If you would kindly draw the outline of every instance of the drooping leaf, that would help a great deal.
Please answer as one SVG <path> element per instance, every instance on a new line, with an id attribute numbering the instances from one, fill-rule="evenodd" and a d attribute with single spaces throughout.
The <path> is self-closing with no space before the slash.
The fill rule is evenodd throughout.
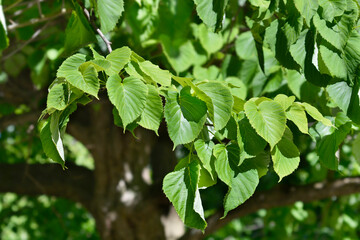
<path id="1" fill-rule="evenodd" d="M 79 11 L 73 11 L 66 28 L 65 33 L 65 44 L 64 48 L 66 53 L 70 54 L 80 48 L 97 41 L 94 33 L 89 23 L 85 17 L 81 10 Z M 76 8 L 80 7 L 76 2 Z"/>
<path id="2" fill-rule="evenodd" d="M 205 220 L 204 215 L 203 209 L 198 188 L 198 183 L 200 175 L 200 166 L 198 161 L 192 161 L 183 167 L 177 170 L 166 175 L 163 181 L 163 190 L 168 199 L 171 201 L 181 219 L 187 226 L 199 229 L 204 230 L 207 224 Z"/>
<path id="3" fill-rule="evenodd" d="M 223 41 L 222 37 L 219 33 L 215 33 L 211 31 L 203 24 L 202 24 L 198 26 L 198 37 L 200 41 L 200 42 L 204 48 L 208 53 L 209 54 L 215 53 L 219 51 L 223 45 Z"/>
<path id="4" fill-rule="evenodd" d="M 126 47 L 121 47 L 123 48 L 119 48 L 113 51 L 109 54 L 107 55 L 106 60 L 107 60 L 111 63 L 111 67 L 110 68 L 105 70 L 106 74 L 107 74 L 110 76 L 115 75 L 113 74 L 118 74 L 130 60 L 131 52 L 130 48 Z"/>
<path id="5" fill-rule="evenodd" d="M 278 102 L 282 107 L 284 110 L 285 111 L 292 105 L 295 100 L 295 96 L 291 96 L 289 97 L 283 94 L 278 94 L 274 99 L 274 101 Z"/>
<path id="6" fill-rule="evenodd" d="M 285 112 L 280 104 L 274 101 L 263 101 L 257 106 L 255 102 L 250 100 L 246 102 L 244 106 L 246 115 L 250 123 L 257 133 L 262 137 L 269 143 L 272 149 L 280 140 L 285 130 L 286 122 Z"/>
<path id="7" fill-rule="evenodd" d="M 287 176 L 293 172 L 299 165 L 300 161 L 300 153 L 296 146 L 293 142 L 293 138 L 292 133 L 289 128 L 286 128 L 286 129 L 282 138 L 275 147 L 272 152 L 272 159 L 274 166 L 273 166 L 275 171 L 278 175 L 280 179 L 278 180 L 281 181 L 283 177 Z"/>
<path id="8" fill-rule="evenodd" d="M 178 145 L 188 143 L 194 140 L 199 134 L 206 120 L 206 105 L 200 100 L 195 97 L 191 96 L 188 92 L 182 91 L 180 95 L 174 91 L 169 91 L 166 97 L 166 101 L 164 114 L 168 129 L 169 135 L 174 144 L 174 148 Z M 178 98 L 182 98 L 182 99 L 178 101 Z"/>
<path id="9" fill-rule="evenodd" d="M 70 84 L 79 89 L 87 93 L 96 97 L 98 93 L 100 85 L 97 76 L 97 72 L 93 66 L 89 66 L 81 72 L 79 70 L 80 65 L 86 61 L 86 56 L 82 54 L 75 54 L 65 60 L 59 68 L 57 72 L 57 78 L 65 78 Z"/>
<path id="10" fill-rule="evenodd" d="M 166 35 L 160 35 L 160 39 L 164 53 L 172 67 L 175 71 L 179 73 L 187 70 L 190 66 L 197 65 L 202 65 L 207 59 L 206 55 L 200 53 L 196 51 L 193 44 L 190 40 L 186 39 L 174 39 L 176 40 L 171 39 Z"/>
<path id="11" fill-rule="evenodd" d="M 249 0 L 250 4 L 254 6 L 259 8 L 259 16 L 262 13 L 266 12 L 266 10 L 268 10 L 271 1 L 267 0 Z"/>
<path id="12" fill-rule="evenodd" d="M 230 187 L 224 201 L 224 209 L 225 207 L 224 218 L 229 211 L 235 208 L 247 200 L 254 192 L 257 185 L 258 185 L 259 179 L 256 168 L 244 169 L 240 166 L 239 168 L 239 154 L 234 154 L 234 150 L 230 145 L 226 147 L 222 144 L 217 144 L 214 148 L 214 156 L 216 157 L 215 164 L 215 168 L 219 178 L 222 181 Z"/>
<path id="13" fill-rule="evenodd" d="M 308 121 L 306 116 L 305 109 L 302 105 L 296 102 L 292 104 L 292 105 L 288 111 L 286 111 L 286 117 L 295 124 L 302 133 L 308 134 Z"/>
<path id="14" fill-rule="evenodd" d="M 216 144 L 213 149 L 213 153 L 216 158 L 215 163 L 215 169 L 218 176 L 222 182 L 229 186 L 231 185 L 231 181 L 234 176 L 234 172 L 231 168 L 230 163 L 228 157 L 228 153 L 224 144 Z"/>
<path id="15" fill-rule="evenodd" d="M 50 90 L 48 94 L 47 101 L 47 108 L 50 109 L 52 108 L 58 110 L 64 110 L 66 107 L 68 103 L 69 99 L 69 92 L 68 85 L 64 83 L 60 84 L 57 84 L 53 86 Z"/>
<path id="16" fill-rule="evenodd" d="M 213 121 L 215 130 L 219 130 L 225 127 L 230 118 L 233 105 L 233 98 L 230 89 L 224 85 L 220 82 L 211 81 L 198 85 L 198 88 L 206 94 L 210 98 L 208 99 L 201 99 L 206 102 L 211 120 Z M 210 103 L 209 99 L 212 101 Z"/>
<path id="17" fill-rule="evenodd" d="M 97 6 L 96 10 L 100 20 L 101 30 L 104 34 L 114 29 L 124 10 L 124 4 L 123 0 L 98 0 L 97 2 Z"/>
<path id="18" fill-rule="evenodd" d="M 311 117 L 327 126 L 333 126 L 330 120 L 326 118 L 314 107 L 307 103 L 302 103 L 302 105 L 305 109 L 306 111 Z"/>
<path id="19" fill-rule="evenodd" d="M 234 209 L 243 203 L 253 195 L 257 186 L 259 182 L 259 178 L 258 173 L 256 169 L 250 169 L 246 171 L 240 171 L 236 176 L 231 179 L 231 187 L 229 187 L 229 191 L 226 195 L 224 202 L 224 218 L 229 211 Z"/>
<path id="20" fill-rule="evenodd" d="M 242 59 L 252 60 L 257 58 L 256 48 L 255 45 L 255 41 L 250 31 L 240 34 L 235 43 L 235 46 L 236 54 Z"/>
<path id="21" fill-rule="evenodd" d="M 204 168 L 208 171 L 212 178 L 213 179 L 215 179 L 214 166 L 214 164 L 212 160 L 212 154 L 214 146 L 214 144 L 212 141 L 206 142 L 204 140 L 200 139 L 198 139 L 194 144 L 195 149 L 199 158 L 202 163 Z"/>
<path id="22" fill-rule="evenodd" d="M 64 160 L 60 155 L 52 139 L 52 134 L 50 128 L 50 121 L 51 119 L 49 118 L 42 127 L 41 131 L 40 132 L 40 138 L 42 143 L 43 149 L 46 155 L 55 162 L 61 164 L 61 165 L 64 169 Z"/>
<path id="23" fill-rule="evenodd" d="M 115 125 L 124 129 L 124 131 L 127 130 L 131 132 L 134 137 L 136 137 L 134 130 L 139 126 L 136 121 L 136 120 L 126 126 L 126 128 L 125 129 L 122 120 L 116 107 L 114 107 L 112 112 L 114 119 L 114 123 Z"/>
<path id="24" fill-rule="evenodd" d="M 142 113 L 141 114 L 141 118 L 138 124 L 145 128 L 155 131 L 157 133 L 159 127 L 162 119 L 163 109 L 162 101 L 159 95 L 158 91 L 154 86 L 150 85 L 146 85 L 148 89 L 148 92 L 146 101 L 144 109 Z"/>
<path id="25" fill-rule="evenodd" d="M 336 170 L 338 169 L 339 161 L 335 154 L 338 150 L 340 145 L 343 141 L 347 135 L 351 128 L 351 123 L 349 122 L 339 127 L 333 133 L 322 138 L 317 144 L 317 151 L 319 158 L 320 162 L 326 167 L 332 170 Z"/>
<path id="26" fill-rule="evenodd" d="M 259 136 L 249 122 L 248 118 L 245 117 L 239 121 L 239 128 L 243 144 L 244 144 L 244 149 L 247 154 L 251 156 L 255 156 L 259 154 L 259 153 L 263 151 L 267 143 L 266 142 L 261 136 Z"/>
<path id="27" fill-rule="evenodd" d="M 322 14 L 323 18 L 328 21 L 331 22 L 333 21 L 334 17 L 341 16 L 344 12 L 346 10 L 347 4 L 347 0 L 318 0 L 318 2 L 319 6 L 323 8 Z"/>
<path id="28" fill-rule="evenodd" d="M 342 51 L 342 50 L 346 43 L 346 41 L 342 36 L 342 35 L 336 32 L 332 29 L 330 28 L 326 25 L 326 21 L 320 18 L 318 14 L 315 14 L 313 18 L 313 21 L 314 25 L 321 36 L 323 38 L 333 46 L 339 50 Z"/>
<path id="29" fill-rule="evenodd" d="M 171 83 L 171 75 L 169 71 L 161 69 L 156 65 L 153 64 L 149 61 L 145 61 L 143 62 L 139 62 L 139 65 L 142 71 L 150 77 L 153 81 L 162 85 L 163 86 L 169 86 Z"/>
<path id="30" fill-rule="evenodd" d="M 344 61 L 337 53 L 322 45 L 320 45 L 319 52 L 319 58 L 321 58 L 323 64 L 319 64 L 319 69 L 321 73 L 324 73 L 329 75 L 333 77 L 340 78 L 346 80 L 347 76 L 347 72 L 346 65 Z M 325 65 L 325 68 L 322 68 L 322 65 Z M 331 58 L 331 61 L 327 60 Z"/>
<path id="31" fill-rule="evenodd" d="M 346 46 L 344 50 L 343 58 L 345 62 L 347 69 L 348 79 L 349 79 L 351 83 L 356 82 L 355 78 L 359 75 L 360 63 L 360 34 L 355 30 L 353 30 L 347 42 Z"/>
<path id="32" fill-rule="evenodd" d="M 216 31 L 220 30 L 222 26 L 222 22 L 225 10 L 225 8 L 228 2 L 228 0 L 193 0 L 196 5 L 196 9 L 197 13 L 202 21 L 211 29 L 214 31 Z"/>
<path id="33" fill-rule="evenodd" d="M 336 105 L 348 115 L 350 119 L 359 124 L 360 122 L 360 113 L 359 98 L 358 91 L 359 93 L 359 88 L 357 84 L 355 86 L 351 87 L 345 82 L 337 82 L 337 83 L 330 85 L 327 87 L 327 91 L 332 100 L 334 101 Z"/>
<path id="34" fill-rule="evenodd" d="M 318 1 L 316 0 L 294 0 L 294 4 L 296 8 L 299 12 L 304 18 L 308 26 L 310 26 L 310 23 L 312 18 L 316 12 L 318 8 Z"/>
<path id="35" fill-rule="evenodd" d="M 128 77 L 123 80 L 117 75 L 114 75 L 108 78 L 106 85 L 108 92 L 109 98 L 112 103 L 117 109 L 122 120 L 125 129 L 127 125 L 137 119 L 143 112 L 146 101 L 148 90 L 147 86 L 139 79 L 134 77 Z"/>
<path id="36" fill-rule="evenodd" d="M 65 158 L 64 149 L 63 143 L 60 134 L 60 130 L 59 126 L 60 122 L 59 123 L 60 119 L 61 112 L 59 111 L 55 111 L 50 117 L 50 125 L 51 139 L 55 146 L 57 151 L 63 162 L 65 162 Z"/>

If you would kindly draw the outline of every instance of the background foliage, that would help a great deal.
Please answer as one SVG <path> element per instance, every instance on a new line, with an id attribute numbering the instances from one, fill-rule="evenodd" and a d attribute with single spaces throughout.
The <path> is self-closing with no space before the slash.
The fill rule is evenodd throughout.
<path id="1" fill-rule="evenodd" d="M 25 104 L 1 101 L 0 116 L 27 114 L 40 107 L 44 109 L 38 129 L 32 125 L 26 127 L 10 126 L 0 132 L 2 162 L 13 163 L 25 160 L 29 163 L 48 161 L 41 149 L 51 159 L 65 167 L 65 160 L 94 169 L 84 148 L 64 132 L 70 116 L 77 107 L 91 103 L 95 109 L 97 99 L 108 98 L 113 105 L 114 124 L 133 133 L 138 125 L 157 133 L 162 121 L 166 122 L 168 133 L 180 159 L 175 169 L 164 178 L 163 190 L 187 226 L 203 230 L 207 227 L 205 219 L 224 207 L 224 215 L 244 202 L 257 190 L 271 189 L 280 181 L 286 185 L 301 185 L 348 176 L 359 176 L 359 148 L 358 126 L 360 122 L 359 91 L 360 42 L 359 27 L 359 2 L 355 0 L 331 1 L 327 0 L 309 1 L 288 0 L 210 1 L 141 0 L 131 1 L 100 0 L 96 1 L 13 2 L 4 0 L 1 8 L 0 48 L 2 52 L 0 81 L 5 84 L 13 78 L 20 78 L 24 71 L 31 76 L 32 82 L 24 83 L 37 89 L 49 89 L 47 93 L 32 98 Z M 220 239 L 227 235 L 255 238 L 264 236 L 276 238 L 285 234 L 294 238 L 347 236 L 351 239 L 357 236 L 357 195 L 342 199 L 335 198 L 311 205 L 298 202 L 293 207 L 270 210 L 264 210 L 233 223 L 214 236 Z M 72 207 L 84 220 L 83 236 L 92 237 L 93 224 L 78 207 Z M 53 199 L 17 200 L 35 204 L 49 204 Z M 4 210 L 17 197 L 6 195 L 2 199 Z M 4 229 L 11 228 L 11 222 L 23 220 L 12 219 Z M 310 227 L 315 221 L 319 226 L 316 230 Z M 337 224 L 344 226 L 332 229 Z M 69 204 L 60 202 L 61 206 Z"/>

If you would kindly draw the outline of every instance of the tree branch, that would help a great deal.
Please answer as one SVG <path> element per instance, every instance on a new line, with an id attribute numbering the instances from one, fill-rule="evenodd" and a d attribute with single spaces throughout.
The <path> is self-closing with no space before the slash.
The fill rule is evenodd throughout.
<path id="1" fill-rule="evenodd" d="M 97 32 L 104 42 L 110 54 L 112 51 L 112 49 L 111 44 L 112 44 L 105 36 L 102 32 L 99 27 L 97 27 L 94 21 L 94 20 L 90 15 L 89 11 L 85 8 L 83 8 L 83 11 L 85 15 L 95 31 Z"/>
<path id="2" fill-rule="evenodd" d="M 92 208 L 91 203 L 92 196 L 93 194 L 94 180 L 93 172 L 83 167 L 80 167 L 73 164 L 68 164 L 68 169 L 64 171 L 61 169 L 60 165 L 54 164 L 0 164 L 0 192 L 11 192 L 23 195 L 31 195 L 33 196 L 45 194 L 50 196 L 63 197 L 80 203 L 91 211 Z"/>
<path id="3" fill-rule="evenodd" d="M 17 115 L 15 114 L 7 116 L 0 118 L 0 132 L 1 132 L 7 127 L 10 125 L 20 125 L 31 122 L 35 123 L 39 117 L 41 113 L 41 111 L 33 111 L 23 114 Z"/>
<path id="4" fill-rule="evenodd" d="M 310 202 L 324 199 L 336 196 L 339 197 L 360 192 L 360 177 L 351 177 L 340 179 L 330 182 L 323 182 L 302 186 L 281 186 L 265 192 L 258 192 L 247 201 L 236 209 L 230 212 L 226 218 L 220 219 L 222 212 L 218 212 L 207 219 L 208 225 L 204 235 L 199 231 L 195 230 L 191 230 L 181 239 L 189 239 L 194 240 L 201 239 L 221 228 L 234 219 L 253 213 L 261 209 L 268 209 L 290 205 L 298 201 L 306 202 Z"/>

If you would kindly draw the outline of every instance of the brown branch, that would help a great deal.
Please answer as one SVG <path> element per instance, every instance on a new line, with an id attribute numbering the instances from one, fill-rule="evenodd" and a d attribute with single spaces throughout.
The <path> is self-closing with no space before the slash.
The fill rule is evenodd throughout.
<path id="1" fill-rule="evenodd" d="M 97 27 L 92 16 L 91 17 L 89 11 L 85 8 L 83 8 L 84 15 L 85 15 L 95 31 L 97 32 L 105 44 L 107 48 L 109 53 L 113 52 L 112 51 L 111 43 L 102 32 L 98 26 Z"/>
<path id="2" fill-rule="evenodd" d="M 0 118 L 0 132 L 2 131 L 7 127 L 11 125 L 22 125 L 28 123 L 36 123 L 41 113 L 41 111 L 34 111 L 23 114 L 17 115 L 15 114 L 7 116 Z"/>
<path id="3" fill-rule="evenodd" d="M 27 22 L 23 23 L 13 23 L 8 26 L 8 31 L 11 31 L 15 29 L 31 25 L 37 24 L 43 22 L 48 22 L 54 19 L 64 15 L 69 12 L 65 10 L 67 9 L 62 9 L 61 12 L 57 13 L 53 15 L 45 16 L 41 18 L 32 19 Z"/>
<path id="4" fill-rule="evenodd" d="M 66 171 L 62 170 L 60 165 L 56 164 L 0 164 L 0 192 L 10 192 L 25 195 L 35 196 L 45 194 L 51 196 L 66 198 L 83 204 L 88 210 L 91 210 L 91 201 L 93 193 L 94 179 L 93 172 L 83 167 L 80 167 L 73 164 L 67 164 L 68 168 Z"/>
<path id="5" fill-rule="evenodd" d="M 310 202 L 329 198 L 334 196 L 339 197 L 360 192 L 360 177 L 351 177 L 340 179 L 330 182 L 323 182 L 302 186 L 286 186 L 280 187 L 264 192 L 257 193 L 247 201 L 236 209 L 229 213 L 227 217 L 221 220 L 222 212 L 218 212 L 208 219 L 207 218 L 208 226 L 204 235 L 199 231 L 195 230 L 191 230 L 181 239 L 189 239 L 194 240 L 201 239 L 224 226 L 234 219 L 242 217 L 255 212 L 261 209 L 268 209 L 290 205 L 298 201 L 306 202 Z"/>

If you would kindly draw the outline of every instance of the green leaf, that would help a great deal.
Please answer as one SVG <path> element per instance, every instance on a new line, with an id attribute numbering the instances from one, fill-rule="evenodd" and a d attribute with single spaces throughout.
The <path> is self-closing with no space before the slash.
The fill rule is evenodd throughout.
<path id="1" fill-rule="evenodd" d="M 323 18 L 328 21 L 331 22 L 333 21 L 334 17 L 340 16 L 343 14 L 347 7 L 347 0 L 318 0 L 319 4 L 319 6 L 323 8 L 322 14 Z"/>
<path id="2" fill-rule="evenodd" d="M 263 13 L 267 11 L 270 5 L 271 1 L 267 0 L 249 0 L 250 4 L 254 6 L 259 8 L 259 13 Z"/>
<path id="3" fill-rule="evenodd" d="M 318 14 L 316 14 L 315 16 L 314 14 L 313 21 L 314 25 L 321 36 L 323 38 L 333 46 L 339 50 L 342 51 L 342 50 L 346 43 L 346 40 L 343 39 L 340 34 L 336 32 L 332 29 L 327 26 L 325 20 L 321 19 L 320 18 Z"/>
<path id="4" fill-rule="evenodd" d="M 278 94 L 274 99 L 274 101 L 278 102 L 282 107 L 285 112 L 292 104 L 293 104 L 295 100 L 295 96 L 291 96 L 289 97 L 283 94 Z"/>
<path id="5" fill-rule="evenodd" d="M 136 122 L 136 120 L 133 122 L 127 125 L 125 129 L 121 118 L 120 117 L 118 110 L 114 107 L 112 112 L 114 119 L 114 123 L 115 125 L 124 129 L 124 131 L 126 130 L 130 131 L 135 138 L 136 138 L 136 136 L 134 132 L 135 129 L 139 126 Z"/>
<path id="6" fill-rule="evenodd" d="M 64 83 L 60 83 L 62 84 L 57 84 L 52 87 L 49 92 L 47 98 L 47 109 L 51 109 L 64 110 L 66 107 L 68 103 L 69 99 L 69 92 L 68 85 Z"/>
<path id="7" fill-rule="evenodd" d="M 259 182 L 259 178 L 258 173 L 256 169 L 250 169 L 246 171 L 240 171 L 236 176 L 231 179 L 231 186 L 224 200 L 224 218 L 229 211 L 234 209 L 243 203 L 253 195 Z"/>
<path id="8" fill-rule="evenodd" d="M 296 146 L 293 142 L 293 137 L 292 132 L 287 127 L 282 138 L 272 151 L 272 158 L 274 170 L 278 174 L 279 178 L 279 183 L 283 177 L 290 175 L 299 165 L 300 161 L 300 153 Z"/>
<path id="9" fill-rule="evenodd" d="M 257 58 L 257 54 L 255 45 L 255 41 L 250 31 L 247 31 L 247 32 L 240 34 L 237 39 L 235 43 L 235 47 L 236 53 L 241 59 L 250 60 L 256 59 Z"/>
<path id="10" fill-rule="evenodd" d="M 306 112 L 313 118 L 318 121 L 322 123 L 327 126 L 333 126 L 330 120 L 325 118 L 316 108 L 307 103 L 302 103 L 302 106 L 305 107 Z"/>
<path id="11" fill-rule="evenodd" d="M 119 48 L 113 51 L 109 54 L 107 55 L 106 60 L 107 60 L 111 63 L 111 67 L 110 68 L 105 70 L 106 74 L 110 76 L 117 74 L 123 69 L 126 64 L 130 62 L 131 51 L 130 48 L 126 47 L 121 47 L 123 48 Z"/>
<path id="12" fill-rule="evenodd" d="M 75 54 L 65 60 L 59 68 L 57 72 L 57 77 L 59 78 L 63 77 L 72 85 L 77 88 L 93 96 L 97 97 L 98 91 L 100 86 L 99 81 L 97 77 L 97 72 L 93 66 L 89 66 L 81 73 L 79 70 L 80 65 L 86 61 L 86 56 L 82 54 Z"/>
<path id="13" fill-rule="evenodd" d="M 174 148 L 178 145 L 188 143 L 194 140 L 199 134 L 206 120 L 206 105 L 198 99 L 189 95 L 187 91 L 182 91 L 180 95 L 174 91 L 168 91 L 166 98 L 165 110 L 164 113 L 167 124 L 169 135 L 171 139 L 174 143 Z"/>
<path id="14" fill-rule="evenodd" d="M 311 20 L 318 8 L 318 1 L 316 0 L 294 0 L 294 4 L 296 8 L 299 12 L 304 18 L 308 26 L 310 26 Z"/>
<path id="15" fill-rule="evenodd" d="M 327 74 L 333 77 L 345 79 L 346 81 L 347 76 L 347 72 L 346 65 L 344 61 L 337 53 L 322 45 L 320 45 L 318 57 L 322 59 L 321 60 L 319 59 L 319 68 L 320 72 L 323 73 Z M 326 66 L 325 67 L 327 68 L 322 68 L 323 64 Z M 322 64 L 320 64 L 320 63 L 320 62 L 324 63 Z M 331 59 L 331 61 L 328 60 Z"/>
<path id="16" fill-rule="evenodd" d="M 171 75 L 169 71 L 160 69 L 158 66 L 153 64 L 149 61 L 143 61 L 145 62 L 140 62 L 138 63 L 142 71 L 150 77 L 153 81 L 162 85 L 163 86 L 169 86 L 171 83 Z"/>
<path id="17" fill-rule="evenodd" d="M 211 141 L 207 142 L 203 141 L 205 140 L 199 139 L 195 141 L 194 146 L 198 156 L 203 166 L 208 172 L 211 176 L 214 181 L 215 179 L 216 174 L 214 171 L 214 163 L 212 160 L 212 152 L 214 147 L 214 143 Z"/>
<path id="18" fill-rule="evenodd" d="M 353 30 L 347 42 L 345 49 L 344 48 L 343 58 L 345 61 L 350 82 L 356 82 L 356 76 L 357 78 L 359 74 L 360 64 L 360 34 L 355 30 Z"/>
<path id="19" fill-rule="evenodd" d="M 288 111 L 286 111 L 286 117 L 295 124 L 302 133 L 307 134 L 308 134 L 308 121 L 306 116 L 305 109 L 302 105 L 296 102 L 292 104 L 292 105 Z"/>
<path id="20" fill-rule="evenodd" d="M 282 137 L 285 130 L 286 122 L 285 112 L 280 104 L 274 101 L 263 101 L 257 106 L 254 101 L 249 100 L 244 106 L 246 115 L 249 121 L 252 126 L 260 136 L 264 138 L 270 145 L 271 149 L 279 142 Z"/>
<path id="21" fill-rule="evenodd" d="M 321 163 L 326 167 L 332 170 L 337 170 L 338 168 L 339 161 L 335 155 L 336 152 L 339 148 L 339 146 L 343 141 L 349 132 L 351 128 L 351 123 L 349 122 L 339 127 L 331 134 L 324 137 L 318 142 L 317 143 L 317 150 L 319 157 Z"/>
<path id="22" fill-rule="evenodd" d="M 244 145 L 244 149 L 246 153 L 250 156 L 255 156 L 259 154 L 259 153 L 263 151 L 267 143 L 266 142 L 261 136 L 259 136 L 249 122 L 248 118 L 245 117 L 239 121 L 239 128 L 241 136 L 242 141 Z"/>
<path id="23" fill-rule="evenodd" d="M 215 163 L 215 169 L 218 176 L 222 182 L 229 186 L 231 185 L 231 181 L 234 175 L 234 171 L 231 168 L 228 156 L 228 153 L 226 148 L 224 144 L 216 144 L 213 149 L 213 153 L 216 158 Z"/>
<path id="24" fill-rule="evenodd" d="M 259 183 L 259 179 L 258 174 L 256 169 L 246 169 L 237 166 L 240 164 L 239 149 L 234 148 L 235 145 L 233 144 L 226 147 L 222 144 L 217 144 L 214 148 L 214 156 L 216 157 L 215 166 L 216 171 L 220 180 L 229 186 L 229 190 L 225 198 L 224 203 L 225 212 L 224 213 L 224 218 L 229 211 L 235 208 L 247 200 L 255 191 L 256 187 Z"/>
<path id="25" fill-rule="evenodd" d="M 206 114 L 207 110 L 205 102 L 191 95 L 191 88 L 189 87 L 185 87 L 180 91 L 180 96 L 178 101 L 180 105 L 181 109 L 182 112 L 185 118 L 189 121 L 199 122 L 203 117 Z"/>
<path id="26" fill-rule="evenodd" d="M 359 88 L 357 84 L 355 86 L 351 87 L 345 82 L 337 82 L 337 83 L 330 85 L 327 87 L 327 91 L 332 100 L 334 101 L 336 105 L 348 115 L 350 119 L 354 121 L 355 123 L 360 124 L 360 115 L 359 96 L 358 94 Z"/>
<path id="27" fill-rule="evenodd" d="M 142 113 L 141 114 L 141 118 L 138 124 L 145 128 L 155 131 L 157 133 L 159 127 L 162 119 L 163 109 L 162 101 L 158 91 L 155 87 L 151 85 L 147 85 L 148 91 L 147 97 L 144 109 Z"/>
<path id="28" fill-rule="evenodd" d="M 291 45 L 289 50 L 292 57 L 293 57 L 294 61 L 300 65 L 302 69 L 304 69 L 306 54 L 306 47 L 305 49 L 306 38 L 308 31 L 307 29 L 300 34 L 297 40 L 294 44 Z M 314 0 L 310 0 L 312 1 Z"/>
<path id="29" fill-rule="evenodd" d="M 220 130 L 225 127 L 230 118 L 233 105 L 233 98 L 230 89 L 224 85 L 220 82 L 211 81 L 198 85 L 198 88 L 210 98 L 201 99 L 206 102 L 210 117 L 214 125 L 215 131 Z"/>
<path id="30" fill-rule="evenodd" d="M 200 172 L 200 176 L 198 186 L 199 189 L 205 189 L 216 184 L 217 182 L 217 178 L 213 179 L 213 178 L 209 172 L 204 168 L 201 168 Z"/>
<path id="31" fill-rule="evenodd" d="M 50 128 L 50 124 L 51 118 L 49 118 L 44 124 L 41 129 L 40 134 L 40 138 L 42 143 L 43 149 L 46 155 L 47 156 L 55 162 L 58 163 L 64 168 L 64 159 L 60 155 L 57 149 L 55 144 L 52 139 L 52 134 Z"/>
<path id="32" fill-rule="evenodd" d="M 228 0 L 193 0 L 196 5 L 196 11 L 200 18 L 211 30 L 216 31 L 220 30 L 222 26 L 222 23 L 223 17 L 225 13 L 225 8 L 228 2 Z"/>
<path id="33" fill-rule="evenodd" d="M 97 6 L 96 10 L 100 20 L 101 30 L 104 34 L 114 29 L 124 10 L 124 4 L 123 0 L 98 0 L 97 2 Z"/>
<path id="34" fill-rule="evenodd" d="M 63 143 L 60 134 L 60 125 L 60 118 L 61 112 L 57 111 L 53 113 L 50 118 L 50 125 L 51 139 L 53 142 L 59 155 L 63 161 L 64 163 L 65 161 L 65 157 Z"/>
<path id="35" fill-rule="evenodd" d="M 139 79 L 134 77 L 128 77 L 123 80 L 117 75 L 112 75 L 114 76 L 109 77 L 106 84 L 106 87 L 108 91 L 109 98 L 112 103 L 117 109 L 122 120 L 125 129 L 127 125 L 137 119 L 141 114 L 143 112 L 146 101 L 148 90 L 147 86 Z"/>
<path id="36" fill-rule="evenodd" d="M 264 151 L 260 153 L 256 156 L 257 157 L 245 159 L 240 167 L 245 171 L 251 169 L 256 169 L 258 173 L 259 178 L 266 175 L 267 174 L 269 165 L 271 160 L 270 159 L 270 153 L 266 151 Z"/>
<path id="37" fill-rule="evenodd" d="M 198 37 L 202 46 L 208 53 L 209 54 L 215 53 L 219 51 L 223 45 L 223 41 L 222 37 L 219 33 L 215 33 L 209 30 L 204 24 L 200 24 L 198 27 Z"/>
<path id="38" fill-rule="evenodd" d="M 164 53 L 172 67 L 177 73 L 183 72 L 193 65 L 201 65 L 206 62 L 207 58 L 206 55 L 203 55 L 195 50 L 193 43 L 189 40 L 177 39 L 174 40 L 169 38 L 169 36 L 165 35 L 160 35 L 160 39 Z"/>
<path id="39" fill-rule="evenodd" d="M 200 166 L 198 161 L 192 161 L 180 169 L 176 171 L 170 173 L 166 175 L 163 181 L 163 190 L 168 199 L 171 201 L 181 219 L 187 226 L 203 230 L 206 228 L 206 221 L 205 221 L 203 209 L 198 188 L 198 183 L 200 175 Z"/>
<path id="40" fill-rule="evenodd" d="M 76 51 L 80 48 L 97 41 L 94 33 L 91 27 L 85 17 L 82 11 L 73 11 L 66 28 L 65 33 L 65 44 L 64 48 L 65 48 L 64 52 L 70 54 Z"/>
<path id="41" fill-rule="evenodd" d="M 5 18 L 2 7 L 1 2 L 0 4 L 0 51 L 8 47 L 9 43 L 8 37 L 7 36 L 7 32 Z"/>

